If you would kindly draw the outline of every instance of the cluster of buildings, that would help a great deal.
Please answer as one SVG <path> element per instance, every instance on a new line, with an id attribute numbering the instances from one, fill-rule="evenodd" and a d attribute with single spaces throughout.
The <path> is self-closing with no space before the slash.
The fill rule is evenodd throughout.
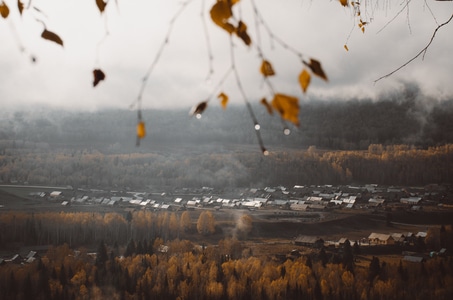
<path id="1" fill-rule="evenodd" d="M 268 187 L 260 189 L 255 188 L 243 189 L 237 189 L 228 192 L 218 191 L 211 188 L 192 189 L 188 188 L 169 192 L 127 192 L 92 190 L 82 190 L 62 192 L 54 191 L 47 197 L 54 200 L 60 200 L 61 205 L 88 205 L 125 206 L 155 210 L 174 210 L 204 208 L 227 209 L 247 209 L 251 210 L 264 209 L 279 209 L 293 211 L 321 211 L 331 209 L 403 209 L 420 210 L 427 206 L 435 206 L 447 208 L 453 207 L 453 198 L 444 196 L 449 192 L 445 186 L 432 186 L 416 188 L 398 187 L 385 187 L 372 184 L 360 186 L 333 186 L 329 185 L 317 186 L 303 186 L 297 185 L 290 188 L 279 186 L 274 188 Z"/>

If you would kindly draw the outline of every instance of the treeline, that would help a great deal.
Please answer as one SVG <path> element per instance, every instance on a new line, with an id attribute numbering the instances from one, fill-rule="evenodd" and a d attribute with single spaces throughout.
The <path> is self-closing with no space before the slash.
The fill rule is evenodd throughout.
<path id="1" fill-rule="evenodd" d="M 19 265 L 11 264 L 0 266 L 0 299 L 128 299 L 317 299 L 450 299 L 453 295 L 453 260 L 449 258 L 434 258 L 422 263 L 414 263 L 399 261 L 381 261 L 376 257 L 358 264 L 354 260 L 354 250 L 347 241 L 341 254 L 328 254 L 323 249 L 311 255 L 280 260 L 270 256 L 255 257 L 250 249 L 244 249 L 238 241 L 233 239 L 220 240 L 218 246 L 195 247 L 190 241 L 176 240 L 169 242 L 168 252 L 160 251 L 156 248 L 154 253 L 132 254 L 122 257 L 117 256 L 115 248 L 100 242 L 95 258 L 84 250 L 74 251 L 66 245 L 51 248 L 46 255 L 30 264 Z M 237 250 L 238 246 L 243 248 L 240 257 L 234 257 L 232 251 Z"/>
<path id="2" fill-rule="evenodd" d="M 277 146 L 290 147 L 307 147 L 314 144 L 317 148 L 348 150 L 365 150 L 371 144 L 410 144 L 422 147 L 437 146 L 453 142 L 453 99 L 440 102 L 424 99 L 418 94 L 406 92 L 399 95 L 393 95 L 379 101 L 363 100 L 335 101 L 306 101 L 301 103 L 300 117 L 301 123 L 300 128 L 295 128 L 288 124 L 292 132 L 288 137 L 283 134 L 283 126 L 278 116 L 269 116 L 264 107 L 257 105 L 253 107 L 261 127 L 261 132 L 265 145 L 270 148 Z M 0 140 L 12 140 L 19 144 L 26 142 L 39 143 L 40 147 L 54 147 L 70 146 L 76 148 L 91 148 L 110 153 L 135 152 L 135 138 L 136 112 L 122 110 L 108 110 L 90 113 L 86 112 L 57 111 L 41 108 L 14 112 L 0 112 Z M 154 150 L 160 145 L 175 147 L 179 145 L 195 145 L 199 146 L 214 143 L 225 145 L 257 145 L 253 124 L 245 106 L 231 106 L 226 110 L 213 106 L 208 108 L 201 119 L 192 118 L 187 115 L 188 110 L 144 110 L 142 114 L 147 126 L 147 137 L 141 142 L 141 149 Z"/>
<path id="3" fill-rule="evenodd" d="M 195 212 L 185 211 L 181 213 L 142 211 L 124 213 L 108 212 L 104 213 L 92 212 L 41 212 L 32 214 L 16 211 L 0 214 L 0 223 L 2 227 L 0 234 L 0 249 L 10 250 L 18 245 L 58 245 L 67 244 L 71 247 L 75 247 L 94 244 L 101 239 L 110 244 L 124 245 L 132 240 L 145 244 L 153 244 L 156 239 L 166 241 L 184 237 L 188 234 L 200 233 L 200 237 L 214 234 L 216 230 L 216 221 L 211 211 Z M 246 214 L 240 219 L 244 222 L 248 220 L 249 226 L 245 229 L 237 228 L 247 234 L 251 228 L 251 220 Z"/>
<path id="4" fill-rule="evenodd" d="M 161 152 L 121 154 L 106 154 L 92 149 L 75 150 L 71 149 L 13 148 L 12 141 L 6 142 L 1 143 L 3 151 L 0 155 L 0 183 L 20 183 L 82 187 L 99 187 L 107 189 L 158 187 L 194 187 L 209 186 L 218 188 L 278 185 L 286 185 L 373 183 L 387 185 L 422 185 L 434 183 L 452 183 L 453 144 L 422 149 L 413 146 L 401 145 L 386 146 L 379 144 L 370 145 L 366 151 L 332 151 L 318 150 L 313 145 L 306 150 L 272 151 L 269 156 L 262 156 L 258 151 L 242 148 L 229 151 L 186 152 L 183 148 Z"/>

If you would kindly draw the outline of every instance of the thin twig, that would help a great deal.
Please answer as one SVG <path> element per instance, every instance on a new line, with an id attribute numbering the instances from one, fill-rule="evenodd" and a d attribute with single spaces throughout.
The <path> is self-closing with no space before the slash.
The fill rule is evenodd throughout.
<path id="1" fill-rule="evenodd" d="M 397 12 L 395 16 L 385 24 L 382 28 L 378 30 L 376 34 L 378 34 L 382 31 L 398 17 L 407 7 L 408 9 L 408 6 L 411 1 L 412 0 L 408 0 L 404 6 L 403 6 L 401 10 Z"/>
<path id="2" fill-rule="evenodd" d="M 170 21 L 168 29 L 164 39 L 158 50 L 154 59 L 148 68 L 142 80 L 142 84 L 141 84 L 138 95 L 136 99 L 132 104 L 131 102 L 130 108 L 137 106 L 138 109 L 142 109 L 141 108 L 142 97 L 150 76 L 153 70 L 157 64 L 161 56 L 166 45 L 168 44 L 170 36 L 174 26 L 174 24 L 177 19 L 187 6 L 193 0 L 187 0 L 181 4 L 181 6 Z"/>
<path id="3" fill-rule="evenodd" d="M 202 3 L 201 11 L 200 16 L 202 21 L 204 34 L 205 34 L 207 51 L 208 53 L 208 59 L 209 69 L 208 73 L 206 81 L 207 80 L 209 80 L 214 72 L 213 63 L 213 55 L 212 51 L 210 38 L 206 21 L 205 16 L 205 0 L 203 0 Z"/>
<path id="4" fill-rule="evenodd" d="M 429 42 L 419 53 L 402 65 L 393 71 L 375 80 L 374 83 L 376 83 L 382 79 L 386 78 L 392 75 L 406 66 L 423 54 L 423 59 L 428 49 L 432 43 L 436 35 L 438 30 L 442 27 L 448 24 L 453 18 L 453 14 L 452 14 L 449 19 L 445 22 L 441 24 L 435 29 L 431 38 Z"/>
<path id="5" fill-rule="evenodd" d="M 250 116 L 254 124 L 254 130 L 261 150 L 264 155 L 268 155 L 269 153 L 267 149 L 265 148 L 260 132 L 260 126 L 251 106 L 250 102 L 248 100 L 237 70 L 235 62 L 234 48 L 233 39 L 232 35 L 230 35 L 230 47 L 231 63 L 231 67 L 235 75 L 237 85 L 245 103 Z"/>
<path id="6" fill-rule="evenodd" d="M 208 102 L 212 99 L 214 95 L 220 88 L 226 80 L 233 70 L 233 68 L 234 67 L 230 66 L 216 86 L 212 91 L 212 93 L 211 93 L 206 101 L 207 102 Z"/>

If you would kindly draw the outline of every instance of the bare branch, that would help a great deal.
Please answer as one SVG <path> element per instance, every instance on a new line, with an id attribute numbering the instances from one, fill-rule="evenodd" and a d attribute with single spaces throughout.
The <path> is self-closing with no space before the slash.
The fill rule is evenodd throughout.
<path id="1" fill-rule="evenodd" d="M 429 42 L 419 53 L 402 65 L 393 71 L 375 80 L 374 83 L 376 83 L 382 79 L 389 77 L 400 70 L 405 67 L 413 61 L 423 54 L 423 58 L 426 53 L 426 52 L 432 43 L 433 42 L 438 30 L 442 27 L 448 24 L 453 18 L 453 14 L 452 14 L 449 19 L 445 22 L 441 24 L 435 29 L 431 38 Z M 436 0 L 439 1 L 446 1 L 444 0 Z"/>

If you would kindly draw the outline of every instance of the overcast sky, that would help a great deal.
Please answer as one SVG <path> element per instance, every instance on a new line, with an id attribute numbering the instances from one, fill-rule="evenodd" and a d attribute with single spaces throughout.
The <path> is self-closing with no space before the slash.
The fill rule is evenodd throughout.
<path id="1" fill-rule="evenodd" d="M 164 40 L 172 18 L 184 2 L 169 0 L 111 0 L 102 16 L 99 12 L 93 0 L 33 0 L 31 4 L 40 10 L 27 9 L 20 18 L 15 0 L 3 0 L 11 10 L 7 19 L 0 18 L 0 104 L 5 107 L 44 105 L 75 110 L 93 110 L 105 108 L 126 108 L 137 99 L 142 81 Z M 361 4 L 363 21 L 372 21 L 362 34 L 350 8 L 343 8 L 336 0 L 254 0 L 264 19 L 275 35 L 300 52 L 308 59 L 312 57 L 320 61 L 329 79 L 329 83 L 315 78 L 304 96 L 296 80 L 303 67 L 298 57 L 270 39 L 263 26 L 259 26 L 261 47 L 277 73 L 271 80 L 275 91 L 308 100 L 321 97 L 340 99 L 373 97 L 401 89 L 402 82 L 416 82 L 426 96 L 443 99 L 453 96 L 453 22 L 440 29 L 424 60 L 418 59 L 391 77 L 374 84 L 374 80 L 398 67 L 418 53 L 429 41 L 437 25 L 446 21 L 453 12 L 453 2 L 415 0 L 395 19 L 407 1 L 379 1 L 377 6 Z M 232 73 L 218 90 L 215 89 L 230 66 L 230 42 L 228 34 L 213 23 L 209 17 L 209 10 L 215 0 L 192 0 L 176 20 L 168 42 L 150 77 L 142 99 L 144 108 L 190 107 L 221 90 L 229 95 L 231 103 L 243 103 Z M 238 38 L 234 38 L 236 65 L 247 96 L 251 102 L 270 96 L 270 90 L 265 86 L 259 73 L 260 62 L 256 48 L 258 42 L 254 17 L 251 11 L 251 0 L 242 0 L 235 7 L 235 15 L 242 15 L 252 39 L 252 46 L 248 47 Z M 59 35 L 65 43 L 63 47 L 39 37 L 44 27 L 38 20 L 42 20 L 49 30 Z M 208 78 L 209 70 L 207 45 L 201 14 L 203 10 L 213 57 L 213 74 Z M 92 71 L 95 67 L 105 71 L 106 80 L 92 88 Z M 38 61 L 31 64 L 30 55 L 34 55 Z M 342 48 L 347 41 L 349 52 Z M 211 105 L 217 105 L 214 98 Z"/>

